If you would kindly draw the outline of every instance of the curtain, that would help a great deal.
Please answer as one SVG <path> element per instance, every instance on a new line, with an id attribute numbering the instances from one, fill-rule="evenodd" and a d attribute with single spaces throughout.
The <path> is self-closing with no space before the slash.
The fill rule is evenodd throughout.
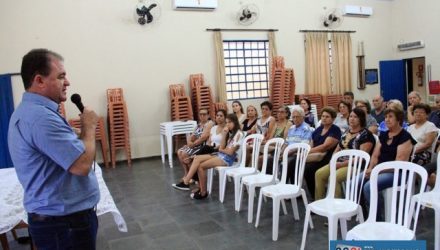
<path id="1" fill-rule="evenodd" d="M 220 31 L 215 31 L 214 34 L 214 38 L 215 48 L 217 63 L 217 91 L 218 101 L 221 102 L 227 102 L 226 86 L 225 77 L 225 70 L 224 57 L 223 42 L 222 35 Z"/>
<path id="2" fill-rule="evenodd" d="M 305 67 L 306 73 L 306 81 L 305 92 L 308 94 L 319 94 L 326 95 L 330 93 L 331 86 L 330 85 L 330 76 L 329 53 L 328 38 L 327 33 L 321 32 L 311 32 L 309 33 L 305 33 L 305 56 L 306 63 Z"/>
<path id="3" fill-rule="evenodd" d="M 277 56 L 277 50 L 275 38 L 275 33 L 274 31 L 270 31 L 268 32 L 269 48 L 269 70 L 270 74 L 269 81 L 269 96 L 271 95 L 270 91 L 272 90 L 272 78 L 273 80 L 272 71 L 272 66 L 273 58 Z"/>
<path id="4" fill-rule="evenodd" d="M 334 73 L 333 78 L 334 90 L 334 94 L 342 94 L 346 91 L 350 91 L 352 84 L 352 49 L 351 38 L 349 33 L 333 33 L 331 38 L 332 44 L 333 71 Z"/>
<path id="5" fill-rule="evenodd" d="M 0 75 L 0 168 L 4 168 L 13 167 L 12 161 L 9 153 L 7 137 L 10 117 L 14 109 L 14 105 L 12 92 L 11 75 Z"/>

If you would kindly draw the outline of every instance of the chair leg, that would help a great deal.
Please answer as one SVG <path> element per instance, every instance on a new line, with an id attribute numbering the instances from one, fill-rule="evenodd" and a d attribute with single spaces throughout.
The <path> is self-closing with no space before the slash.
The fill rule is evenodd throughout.
<path id="1" fill-rule="evenodd" d="M 330 217 L 328 219 L 328 227 L 329 241 L 332 240 L 337 240 L 337 234 L 338 220 L 336 218 Z"/>
<path id="2" fill-rule="evenodd" d="M 284 215 L 287 215 L 288 214 L 287 209 L 285 203 L 285 199 L 281 199 L 281 201 L 280 199 L 283 210 Z"/>
<path id="3" fill-rule="evenodd" d="M 207 174 L 207 180 L 208 192 L 211 196 L 212 192 L 213 178 L 214 170 L 215 169 L 212 168 L 208 169 Z"/>
<path id="4" fill-rule="evenodd" d="M 223 203 L 224 201 L 226 185 L 226 174 L 225 170 L 219 170 L 219 184 L 220 202 Z"/>
<path id="5" fill-rule="evenodd" d="M 435 250 L 440 250 L 440 234 L 440 211 L 439 209 L 435 209 L 435 242 Z M 439 178 L 439 176 L 436 177 Z"/>
<path id="6" fill-rule="evenodd" d="M 296 197 L 292 197 L 291 200 L 293 210 L 294 218 L 295 220 L 299 220 L 299 215 L 297 202 Z"/>
<path id="7" fill-rule="evenodd" d="M 306 207 L 306 213 L 304 223 L 302 239 L 301 245 L 300 249 L 303 250 L 305 249 L 306 238 L 307 234 L 308 226 L 311 212 L 307 206 Z M 313 228 L 313 226 L 310 227 Z"/>
<path id="8" fill-rule="evenodd" d="M 341 218 L 339 221 L 341 226 L 341 238 L 344 240 L 346 236 L 347 232 L 347 220 L 345 218 Z"/>
<path id="9" fill-rule="evenodd" d="M 249 185 L 248 190 L 249 194 L 248 195 L 248 223 L 252 223 L 253 217 L 253 210 L 254 200 L 255 190 L 255 186 L 253 186 Z"/>
<path id="10" fill-rule="evenodd" d="M 238 208 L 237 206 L 236 211 L 240 212 L 239 211 L 241 210 L 241 206 L 243 197 L 244 191 L 245 188 L 250 189 L 243 183 L 241 183 L 240 188 L 238 203 Z"/>
<path id="11" fill-rule="evenodd" d="M 364 218 L 362 208 L 360 205 L 358 208 L 358 213 L 357 218 L 359 221 L 359 223 L 364 223 Z"/>
<path id="12" fill-rule="evenodd" d="M 257 228 L 259 224 L 260 215 L 262 203 L 263 192 L 260 190 L 258 202 L 257 212 L 256 219 L 255 227 Z"/>
<path id="13" fill-rule="evenodd" d="M 10 249 L 9 246 L 6 233 L 2 233 L 4 234 L 0 234 L 0 242 L 2 246 L 2 247 L 4 250 L 8 250 Z"/>
<path id="14" fill-rule="evenodd" d="M 233 178 L 234 184 L 234 197 L 235 205 L 235 209 L 238 213 L 239 209 L 239 200 L 240 184 L 240 178 L 242 177 L 235 177 Z"/>
<path id="15" fill-rule="evenodd" d="M 280 199 L 276 198 L 277 199 L 273 199 L 273 222 L 272 239 L 273 241 L 277 241 L 278 235 L 279 217 Z"/>
<path id="16" fill-rule="evenodd" d="M 306 194 L 304 190 L 303 191 L 302 189 L 301 194 L 303 201 L 306 211 L 307 211 L 307 206 L 308 202 Z M 313 229 L 314 227 L 313 222 L 311 216 L 309 220 L 310 228 Z"/>

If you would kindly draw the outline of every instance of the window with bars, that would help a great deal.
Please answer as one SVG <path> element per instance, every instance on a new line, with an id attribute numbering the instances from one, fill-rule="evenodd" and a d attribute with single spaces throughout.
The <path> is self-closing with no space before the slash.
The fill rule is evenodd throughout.
<path id="1" fill-rule="evenodd" d="M 268 40 L 224 40 L 223 42 L 225 66 L 226 88 L 228 100 L 264 98 L 268 98 L 269 78 L 269 69 L 268 65 L 269 61 L 269 44 Z"/>

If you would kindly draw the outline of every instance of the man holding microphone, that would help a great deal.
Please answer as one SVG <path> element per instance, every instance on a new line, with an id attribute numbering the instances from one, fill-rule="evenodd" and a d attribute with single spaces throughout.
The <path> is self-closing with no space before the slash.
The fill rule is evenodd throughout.
<path id="1" fill-rule="evenodd" d="M 37 249 L 95 249 L 98 224 L 95 209 L 100 197 L 99 188 L 95 174 L 91 167 L 93 163 L 95 154 L 95 131 L 98 117 L 94 111 L 86 107 L 81 116 L 81 132 L 79 136 L 72 129 L 67 122 L 58 112 L 58 105 L 67 99 L 66 95 L 67 87 L 71 85 L 66 76 L 62 57 L 57 53 L 44 49 L 33 49 L 22 58 L 21 74 L 26 92 L 23 95 L 22 101 L 12 115 L 9 123 L 8 141 L 11 157 L 17 173 L 18 178 L 24 190 L 24 207 L 28 214 L 29 232 Z"/>

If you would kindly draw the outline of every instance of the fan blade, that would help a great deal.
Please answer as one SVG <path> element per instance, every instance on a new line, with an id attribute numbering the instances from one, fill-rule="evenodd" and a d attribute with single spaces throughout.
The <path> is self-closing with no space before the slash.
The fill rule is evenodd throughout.
<path id="1" fill-rule="evenodd" d="M 328 21 L 324 21 L 323 24 L 325 27 L 329 27 L 329 23 L 326 22 Z"/>
<path id="2" fill-rule="evenodd" d="M 238 19 L 241 21 L 242 21 L 247 18 L 246 17 L 246 16 L 242 16 Z"/>
<path id="3" fill-rule="evenodd" d="M 148 7 L 148 10 L 150 10 L 157 6 L 158 5 L 154 3 L 152 4 Z"/>
<path id="4" fill-rule="evenodd" d="M 147 23 L 151 23 L 153 20 L 153 15 L 148 11 L 146 14 L 147 19 Z"/>

